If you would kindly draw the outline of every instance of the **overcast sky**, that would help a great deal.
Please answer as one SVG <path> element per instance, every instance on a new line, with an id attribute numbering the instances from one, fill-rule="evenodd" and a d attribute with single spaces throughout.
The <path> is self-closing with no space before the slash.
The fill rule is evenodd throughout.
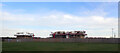
<path id="1" fill-rule="evenodd" d="M 114 32 L 117 36 L 118 34 L 118 3 L 116 2 L 3 2 L 0 6 L 2 6 L 2 12 L 2 18 L 0 18 L 0 20 L 3 24 L 2 23 L 3 28 L 1 27 L 3 30 L 2 29 L 3 34 L 0 36 L 15 36 L 13 35 L 17 32 L 33 32 L 36 36 L 43 37 L 49 37 L 49 34 L 53 31 L 60 31 L 58 30 L 65 31 L 83 30 L 85 30 L 87 32 L 88 36 L 101 37 L 110 37 L 112 34 L 112 28 L 114 28 Z"/>

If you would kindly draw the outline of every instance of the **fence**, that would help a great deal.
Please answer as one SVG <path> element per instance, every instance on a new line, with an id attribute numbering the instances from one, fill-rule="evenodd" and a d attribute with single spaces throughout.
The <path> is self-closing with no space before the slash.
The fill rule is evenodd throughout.
<path id="1" fill-rule="evenodd" d="M 42 38 L 38 39 L 4 39 L 5 42 L 33 42 L 31 41 L 36 42 L 74 42 L 87 43 L 120 43 L 120 38 L 99 38 L 87 39 L 73 38 L 67 38 L 69 39 L 63 38 Z"/>

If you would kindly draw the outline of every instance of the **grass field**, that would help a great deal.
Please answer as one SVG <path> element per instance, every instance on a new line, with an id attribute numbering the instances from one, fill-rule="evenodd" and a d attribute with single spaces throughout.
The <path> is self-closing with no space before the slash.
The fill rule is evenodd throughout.
<path id="1" fill-rule="evenodd" d="M 56 43 L 44 42 L 16 42 L 18 43 L 14 42 L 8 42 L 10 43 L 6 42 L 3 42 L 2 50 L 5 51 L 118 51 L 118 44 L 110 44 L 96 43 L 59 43 L 61 42 Z"/>

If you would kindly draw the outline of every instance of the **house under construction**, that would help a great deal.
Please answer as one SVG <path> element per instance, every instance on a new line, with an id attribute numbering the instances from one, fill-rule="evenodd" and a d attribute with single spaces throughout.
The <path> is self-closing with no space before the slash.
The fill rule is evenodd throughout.
<path id="1" fill-rule="evenodd" d="M 34 34 L 33 33 L 25 32 L 19 32 L 17 33 L 13 36 L 17 36 L 18 39 L 23 39 L 26 38 L 24 39 L 29 38 L 33 38 L 34 36 Z"/>
<path id="2" fill-rule="evenodd" d="M 53 32 L 50 34 L 52 37 L 53 38 L 83 38 L 87 35 L 86 32 L 87 31 L 73 31 L 69 32 L 61 31 L 56 31 L 58 32 Z"/>

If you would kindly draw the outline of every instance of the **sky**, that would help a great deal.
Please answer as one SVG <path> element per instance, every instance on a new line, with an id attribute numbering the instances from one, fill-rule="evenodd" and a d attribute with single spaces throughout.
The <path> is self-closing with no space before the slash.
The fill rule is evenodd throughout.
<path id="1" fill-rule="evenodd" d="M 0 20 L 2 24 L 1 28 L 2 30 L 1 36 L 8 37 L 13 37 L 16 32 L 32 32 L 38 37 L 49 37 L 49 35 L 51 32 L 58 31 L 70 31 L 81 30 L 79 31 L 85 30 L 87 33 L 89 38 L 90 37 L 111 37 L 112 33 L 112 28 L 114 28 L 114 32 L 117 36 L 118 34 L 118 3 L 116 2 L 3 2 L 0 5 L 2 8 L 2 13 L 0 13 L 2 17 Z"/>
<path id="2" fill-rule="evenodd" d="M 2 0 L 2 2 L 119 2 L 119 0 Z"/>

